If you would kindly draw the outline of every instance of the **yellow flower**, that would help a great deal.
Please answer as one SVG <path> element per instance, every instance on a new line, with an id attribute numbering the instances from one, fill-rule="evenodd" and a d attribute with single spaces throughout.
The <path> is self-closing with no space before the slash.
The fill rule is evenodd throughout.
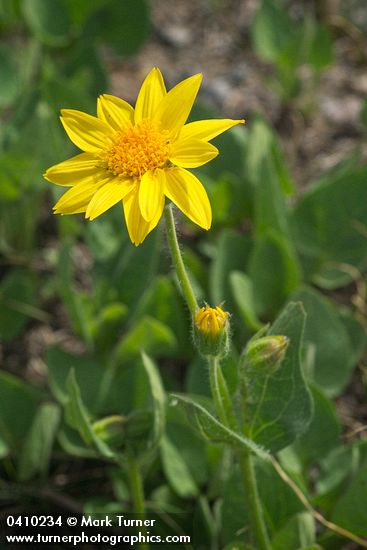
<path id="1" fill-rule="evenodd" d="M 229 317 L 229 313 L 224 311 L 223 309 L 218 306 L 212 308 L 209 306 L 204 306 L 198 310 L 195 314 L 195 323 L 198 329 L 204 333 L 207 334 L 217 335 L 219 333 L 225 328 L 228 322 Z"/>
<path id="2" fill-rule="evenodd" d="M 54 207 L 55 213 L 66 214 L 85 213 L 85 217 L 93 220 L 117 203 L 122 200 L 127 227 L 131 241 L 136 245 L 140 244 L 160 220 L 167 197 L 191 220 L 206 230 L 210 229 L 212 216 L 210 204 L 205 190 L 200 181 L 185 168 L 196 168 L 212 160 L 218 153 L 217 149 L 208 141 L 244 120 L 204 120 L 185 124 L 190 112 L 201 83 L 202 75 L 198 74 L 183 80 L 167 93 L 162 75 L 158 68 L 154 68 L 148 75 L 142 85 L 134 109 L 125 101 L 117 97 L 105 94 L 97 99 L 97 117 L 75 110 L 67 109 L 61 111 L 61 121 L 69 137 L 83 152 L 48 169 L 44 176 L 48 181 L 71 188 L 60 199 Z"/>
<path id="3" fill-rule="evenodd" d="M 224 355 L 227 353 L 229 344 L 229 313 L 224 311 L 221 307 L 217 306 L 213 308 L 207 305 L 198 310 L 194 316 L 194 340 L 198 349 L 202 355 L 214 355 L 212 356 Z"/>

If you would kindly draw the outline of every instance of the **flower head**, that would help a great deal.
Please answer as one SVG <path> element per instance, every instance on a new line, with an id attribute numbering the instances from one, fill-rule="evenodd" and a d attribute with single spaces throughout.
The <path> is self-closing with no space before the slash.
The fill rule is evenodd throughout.
<path id="1" fill-rule="evenodd" d="M 220 355 L 224 354 L 228 351 L 229 313 L 224 311 L 221 307 L 217 306 L 213 308 L 207 305 L 198 310 L 194 316 L 194 335 L 195 341 L 200 352 L 204 355 Z"/>
<path id="2" fill-rule="evenodd" d="M 190 112 L 201 83 L 202 75 L 198 74 L 185 79 L 167 93 L 161 72 L 155 67 L 148 75 L 142 85 L 134 108 L 120 98 L 105 94 L 97 99 L 97 117 L 75 110 L 67 109 L 61 111 L 61 121 L 70 139 L 83 152 L 48 169 L 44 176 L 48 181 L 71 188 L 60 199 L 54 208 L 55 213 L 66 214 L 84 213 L 91 221 L 122 200 L 127 227 L 131 241 L 136 245 L 140 244 L 160 220 L 167 196 L 192 221 L 208 231 L 211 225 L 211 208 L 205 189 L 195 175 L 187 170 L 201 166 L 216 157 L 219 151 L 208 141 L 244 120 L 204 120 L 185 124 Z"/>
<path id="3" fill-rule="evenodd" d="M 221 307 L 217 306 L 213 308 L 207 305 L 198 310 L 195 315 L 195 324 L 199 330 L 206 334 L 216 335 L 222 331 L 225 327 L 228 321 L 229 317 L 229 313 L 224 311 Z"/>
<path id="4" fill-rule="evenodd" d="M 286 336 L 280 335 L 271 335 L 269 336 L 261 337 L 250 341 L 247 346 L 245 352 L 245 358 L 249 365 L 258 369 L 263 369 L 268 373 L 273 373 L 279 368 L 285 356 L 285 354 L 289 344 L 289 340 Z"/>

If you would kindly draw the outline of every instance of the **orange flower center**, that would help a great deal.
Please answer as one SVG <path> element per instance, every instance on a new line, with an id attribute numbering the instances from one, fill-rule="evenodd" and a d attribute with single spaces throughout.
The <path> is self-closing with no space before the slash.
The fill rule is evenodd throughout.
<path id="1" fill-rule="evenodd" d="M 168 163 L 170 149 L 169 132 L 165 130 L 159 130 L 156 122 L 147 120 L 125 129 L 117 134 L 114 143 L 107 152 L 104 160 L 107 164 L 107 169 L 111 171 L 114 175 L 119 175 L 135 179 L 140 178 L 146 172 L 158 168 L 162 168 Z"/>

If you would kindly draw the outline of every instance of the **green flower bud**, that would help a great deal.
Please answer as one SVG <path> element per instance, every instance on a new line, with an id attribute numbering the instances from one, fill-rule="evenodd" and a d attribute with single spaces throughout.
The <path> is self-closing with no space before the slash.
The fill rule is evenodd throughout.
<path id="1" fill-rule="evenodd" d="M 213 356 L 224 355 L 228 352 L 229 342 L 229 313 L 218 306 L 214 308 L 206 305 L 198 310 L 194 316 L 194 339 L 197 347 L 201 354 L 205 356 L 211 355 Z"/>
<path id="2" fill-rule="evenodd" d="M 152 413 L 149 411 L 142 411 L 138 410 L 127 416 L 113 415 L 100 419 L 93 423 L 93 429 L 96 435 L 106 443 L 115 448 L 120 448 L 127 444 L 133 444 L 141 439 L 146 440 L 152 427 Z"/>
<path id="3" fill-rule="evenodd" d="M 124 436 L 126 419 L 127 418 L 119 415 L 111 415 L 94 422 L 93 429 L 96 435 L 106 443 L 114 447 L 121 447 L 124 441 Z"/>
<path id="4" fill-rule="evenodd" d="M 288 338 L 285 336 L 267 336 L 252 340 L 248 344 L 245 351 L 245 364 L 249 364 L 253 367 L 258 368 L 262 368 L 267 372 L 275 372 L 279 367 L 284 358 L 289 342 Z"/>

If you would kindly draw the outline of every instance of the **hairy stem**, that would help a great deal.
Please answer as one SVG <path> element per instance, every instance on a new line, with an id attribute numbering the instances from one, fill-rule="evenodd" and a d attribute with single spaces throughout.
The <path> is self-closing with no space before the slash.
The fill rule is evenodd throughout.
<path id="1" fill-rule="evenodd" d="M 188 276 L 184 264 L 179 246 L 171 204 L 166 207 L 164 212 L 166 225 L 167 237 L 174 266 L 182 291 L 188 307 L 192 315 L 196 312 L 198 308 L 197 301 Z"/>
<path id="2" fill-rule="evenodd" d="M 271 550 L 270 544 L 264 520 L 262 507 L 258 492 L 256 477 L 253 465 L 252 457 L 250 451 L 238 450 L 236 455 L 239 465 L 247 502 L 250 516 L 251 525 L 257 544 L 258 550 Z M 217 413 L 220 420 L 226 427 L 238 433 L 239 429 L 238 422 L 233 409 L 231 397 L 221 369 L 219 358 L 211 356 L 208 358 L 210 373 L 210 379 L 211 389 Z"/>

